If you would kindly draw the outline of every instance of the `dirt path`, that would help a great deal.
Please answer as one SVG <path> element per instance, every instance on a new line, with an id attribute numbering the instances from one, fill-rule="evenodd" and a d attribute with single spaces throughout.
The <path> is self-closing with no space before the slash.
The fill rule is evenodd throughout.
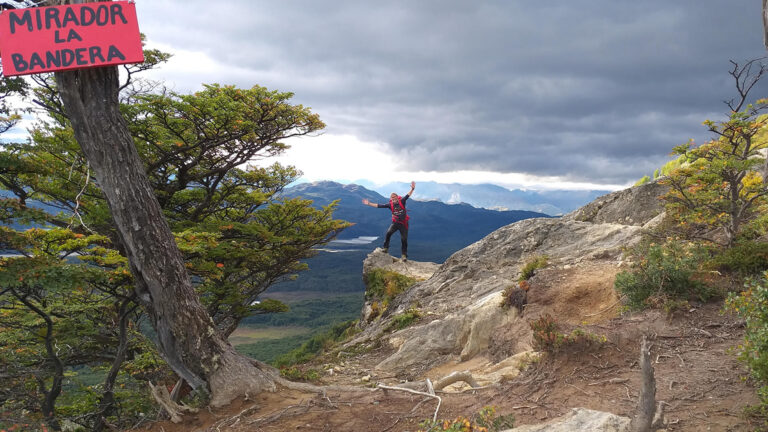
<path id="1" fill-rule="evenodd" d="M 532 366 L 518 378 L 493 387 L 456 394 L 438 394 L 443 398 L 438 417 L 446 419 L 472 415 L 485 406 L 495 406 L 500 414 L 514 413 L 517 425 L 539 423 L 565 414 L 572 408 L 581 407 L 627 415 L 632 413 L 638 397 L 640 378 L 638 362 L 639 340 L 643 333 L 650 335 L 652 343 L 651 352 L 657 380 L 657 399 L 664 402 L 669 431 L 748 431 L 756 429 L 742 415 L 743 407 L 757 403 L 755 389 L 742 379 L 747 373 L 729 350 L 740 342 L 743 335 L 743 325 L 732 317 L 720 314 L 720 305 L 710 304 L 688 310 L 669 321 L 658 312 L 648 312 L 586 327 L 586 331 L 607 337 L 606 343 L 588 343 L 564 348 L 561 352 Z M 241 401 L 220 412 L 204 412 L 178 425 L 162 422 L 143 427 L 138 430 L 171 432 L 192 431 L 284 431 L 295 430 L 318 431 L 416 431 L 421 422 L 435 414 L 436 400 L 401 392 L 369 389 L 373 382 L 397 383 L 397 377 L 377 376 L 370 369 L 379 356 L 373 351 L 346 361 L 340 371 L 322 378 L 325 384 L 357 384 L 363 388 L 358 392 L 328 392 L 323 396 L 284 389 L 274 394 L 263 394 L 249 401 Z M 360 381 L 367 375 L 371 375 L 369 384 Z"/>

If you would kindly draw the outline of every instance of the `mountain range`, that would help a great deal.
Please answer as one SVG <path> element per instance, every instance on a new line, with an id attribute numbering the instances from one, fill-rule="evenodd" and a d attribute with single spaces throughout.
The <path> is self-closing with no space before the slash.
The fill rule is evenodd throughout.
<path id="1" fill-rule="evenodd" d="M 613 190 L 538 190 L 508 189 L 500 186 L 489 184 L 464 184 L 454 183 L 450 184 L 431 182 L 419 182 L 413 197 L 422 200 L 438 200 L 448 204 L 461 203 L 466 203 L 476 207 L 497 210 L 529 210 L 556 216 L 568 213 L 595 199 Z M 354 182 L 387 196 L 393 191 L 407 191 L 410 183 L 390 183 L 379 185 L 363 180 Z"/>
<path id="2" fill-rule="evenodd" d="M 278 284 L 270 290 L 343 292 L 362 291 L 364 287 L 360 275 L 361 263 L 367 254 L 383 243 L 383 237 L 391 221 L 391 214 L 388 208 L 375 209 L 362 204 L 363 199 L 382 204 L 387 203 L 389 199 L 376 192 L 356 184 L 344 184 L 328 181 L 302 183 L 287 189 L 283 192 L 286 197 L 309 199 L 317 206 L 324 206 L 338 199 L 338 205 L 333 217 L 355 224 L 345 230 L 308 262 L 311 270 L 300 274 L 296 280 Z M 500 211 L 477 208 L 465 203 L 449 204 L 437 201 L 422 201 L 411 197 L 406 204 L 410 218 L 409 225 L 408 254 L 410 259 L 421 261 L 442 262 L 453 253 L 481 239 L 494 230 L 519 220 L 549 216 L 543 213 L 524 210 L 514 210 Z M 400 257 L 400 240 L 397 232 L 391 240 L 390 252 L 393 256 Z M 392 189 L 402 195 L 406 194 L 410 186 Z"/>

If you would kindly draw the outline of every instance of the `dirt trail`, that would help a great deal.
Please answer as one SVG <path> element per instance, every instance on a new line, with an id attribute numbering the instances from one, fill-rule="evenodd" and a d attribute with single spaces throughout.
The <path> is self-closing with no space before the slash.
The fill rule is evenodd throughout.
<path id="1" fill-rule="evenodd" d="M 755 429 L 742 415 L 743 407 L 757 403 L 755 389 L 744 379 L 746 371 L 729 350 L 739 343 L 743 336 L 743 324 L 731 316 L 720 314 L 720 303 L 692 307 L 669 320 L 656 310 L 580 328 L 595 334 L 607 336 L 606 343 L 587 343 L 570 347 L 533 365 L 518 378 L 492 387 L 458 394 L 443 394 L 439 417 L 449 420 L 461 415 L 469 416 L 488 405 L 495 406 L 500 414 L 514 413 L 517 424 L 539 423 L 562 415 L 575 406 L 627 415 L 632 413 L 638 397 L 640 378 L 638 363 L 639 339 L 643 333 L 651 335 L 651 352 L 657 380 L 657 400 L 664 401 L 669 431 L 747 431 Z M 372 367 L 383 353 L 373 351 L 346 361 L 341 371 L 321 378 L 324 384 L 356 384 L 364 388 L 359 392 L 328 392 L 324 396 L 283 389 L 273 394 L 262 394 L 248 401 L 240 401 L 224 410 L 192 415 L 181 425 L 162 422 L 144 426 L 137 430 L 174 432 L 205 431 L 282 431 L 295 430 L 318 431 L 416 431 L 420 422 L 434 415 L 436 404 L 434 400 L 407 393 L 369 389 L 373 382 L 397 383 L 397 378 L 372 374 Z M 370 374 L 370 383 L 360 380 Z"/>

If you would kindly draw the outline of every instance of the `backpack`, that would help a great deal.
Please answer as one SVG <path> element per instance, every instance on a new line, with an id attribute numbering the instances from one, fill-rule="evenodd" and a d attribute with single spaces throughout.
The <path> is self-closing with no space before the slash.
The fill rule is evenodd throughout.
<path id="1" fill-rule="evenodd" d="M 397 207 L 394 200 L 390 200 L 390 206 L 392 213 L 392 222 L 401 224 L 408 228 L 408 221 L 410 218 L 407 213 L 400 197 L 398 195 L 397 202 Z"/>

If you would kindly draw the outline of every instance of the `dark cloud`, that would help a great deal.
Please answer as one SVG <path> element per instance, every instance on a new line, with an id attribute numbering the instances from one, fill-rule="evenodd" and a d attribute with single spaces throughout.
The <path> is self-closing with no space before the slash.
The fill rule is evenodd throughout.
<path id="1" fill-rule="evenodd" d="M 760 3 L 743 0 L 646 0 L 639 2 L 596 0 L 550 2 L 437 0 L 372 2 L 353 0 L 322 2 L 307 0 L 271 1 L 235 0 L 220 4 L 195 0 L 138 1 L 140 20 L 149 39 L 183 49 L 205 51 L 212 59 L 240 70 L 230 76 L 212 76 L 209 80 L 246 86 L 257 84 L 296 93 L 295 99 L 320 113 L 331 133 L 345 133 L 389 144 L 393 153 L 404 159 L 405 169 L 446 171 L 464 169 L 566 176 L 571 180 L 622 183 L 638 178 L 662 164 L 673 146 L 694 138 L 699 141 L 708 138 L 700 122 L 721 117 L 726 110 L 722 101 L 733 96 L 733 85 L 727 73 L 730 59 L 741 61 L 763 55 Z"/>

